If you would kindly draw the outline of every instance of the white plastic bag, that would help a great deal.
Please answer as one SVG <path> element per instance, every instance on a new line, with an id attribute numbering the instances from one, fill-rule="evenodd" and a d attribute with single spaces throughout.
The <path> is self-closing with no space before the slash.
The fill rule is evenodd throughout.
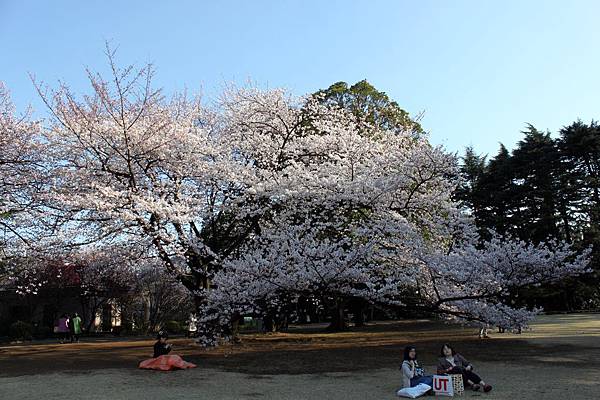
<path id="1" fill-rule="evenodd" d="M 431 386 L 421 383 L 416 386 L 409 388 L 405 388 L 398 390 L 397 395 L 397 396 L 401 397 L 412 398 L 416 398 L 423 395 L 430 390 L 431 390 Z"/>

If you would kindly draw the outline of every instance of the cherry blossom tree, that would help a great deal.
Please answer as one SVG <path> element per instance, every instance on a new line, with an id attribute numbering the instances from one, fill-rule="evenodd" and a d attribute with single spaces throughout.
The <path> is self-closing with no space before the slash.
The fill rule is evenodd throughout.
<path id="1" fill-rule="evenodd" d="M 192 293 L 179 282 L 157 265 L 157 260 L 146 260 L 145 264 L 136 275 L 135 283 L 132 289 L 133 295 L 123 309 L 130 314 L 136 326 L 147 332 L 155 332 L 164 327 L 167 321 L 175 320 L 180 321 L 186 321 L 195 311 Z"/>
<path id="2" fill-rule="evenodd" d="M 208 284 L 207 268 L 214 255 L 200 237 L 207 224 L 203 220 L 209 215 L 218 215 L 219 199 L 235 187 L 228 188 L 227 175 L 219 179 L 217 160 L 223 156 L 213 132 L 215 121 L 210 112 L 200 108 L 198 101 L 181 96 L 166 100 L 161 91 L 151 89 L 152 68 L 148 66 L 138 71 L 128 68 L 120 71 L 112 62 L 113 82 L 89 72 L 94 93 L 79 100 L 63 85 L 56 91 L 47 91 L 39 85 L 40 92 L 52 111 L 54 118 L 46 139 L 52 144 L 51 153 L 56 166 L 54 199 L 70 222 L 67 228 L 73 230 L 73 245 L 124 240 L 137 242 L 150 248 L 152 253 L 161 259 L 166 269 L 193 291 Z M 227 174 L 235 175 L 236 171 L 223 169 Z"/>
<path id="3" fill-rule="evenodd" d="M 15 261 L 34 248 L 42 234 L 48 233 L 47 227 L 38 221 L 34 214 L 44 206 L 44 195 L 48 188 L 48 171 L 50 167 L 43 155 L 43 146 L 42 127 L 40 122 L 31 118 L 31 109 L 27 109 L 24 113 L 18 113 L 11 99 L 8 88 L 0 81 L 0 284 L 7 284 L 9 280 L 17 274 L 27 273 Z"/>
<path id="4" fill-rule="evenodd" d="M 126 246 L 116 246 L 96 248 L 92 247 L 71 249 L 58 246 L 48 249 L 33 247 L 29 253 L 13 257 L 10 261 L 13 267 L 10 275 L 9 286 L 23 298 L 23 302 L 32 307 L 40 303 L 51 304 L 56 311 L 60 310 L 65 299 L 78 299 L 81 304 L 82 314 L 87 330 L 91 329 L 98 311 L 110 301 L 122 300 L 129 296 L 134 288 L 142 257 Z"/>
<path id="5" fill-rule="evenodd" d="M 384 129 L 315 96 L 297 98 L 281 90 L 261 90 L 254 88 L 228 88 L 216 104 L 207 107 L 198 99 L 182 94 L 169 98 L 152 86 L 153 67 L 118 69 L 109 50 L 111 78 L 88 72 L 92 93 L 77 97 L 65 84 L 54 90 L 37 85 L 53 116 L 45 135 L 45 152 L 52 167 L 53 190 L 47 198 L 48 206 L 61 215 L 60 238 L 71 246 L 85 246 L 93 243 L 134 244 L 161 261 L 166 270 L 194 294 L 197 307 L 202 311 L 206 344 L 215 343 L 223 328 L 243 313 L 262 313 L 284 307 L 300 296 L 321 298 L 343 324 L 343 305 L 350 297 L 401 309 L 411 307 L 455 318 L 482 321 L 507 326 L 524 325 L 532 312 L 512 309 L 501 301 L 511 287 L 537 284 L 585 271 L 588 253 L 576 254 L 563 244 L 533 246 L 493 235 L 491 241 L 483 242 L 451 197 L 458 182 L 456 158 L 440 147 L 431 146 L 426 135 Z"/>
<path id="6" fill-rule="evenodd" d="M 33 208 L 39 203 L 36 194 L 45 183 L 43 159 L 40 152 L 40 138 L 41 127 L 39 123 L 30 119 L 31 113 L 29 109 L 21 115 L 17 114 L 15 107 L 11 100 L 8 88 L 0 81 L 0 230 L 3 243 L 0 248 L 6 251 L 10 241 L 27 243 L 32 239 L 26 230 L 19 228 L 25 225 L 32 226 L 27 223 L 27 218 L 20 218 L 24 212 Z"/>
<path id="7" fill-rule="evenodd" d="M 311 211 L 298 223 L 297 215 L 265 230 L 259 239 L 247 245 L 238 258 L 227 261 L 227 266 L 214 279 L 217 289 L 210 292 L 204 319 L 215 326 L 226 325 L 228 316 L 235 314 L 265 314 L 265 309 L 280 309 L 301 297 L 319 297 L 324 303 L 333 302 L 334 320 L 338 328 L 343 328 L 343 302 L 351 298 L 360 298 L 372 303 L 401 310 L 435 313 L 452 320 L 478 321 L 508 328 L 524 328 L 538 310 L 512 309 L 503 301 L 512 289 L 550 282 L 586 271 L 588 251 L 577 255 L 564 242 L 533 245 L 494 235 L 492 240 L 483 243 L 473 232 L 473 225 L 458 214 L 453 221 L 446 216 L 436 224 L 430 223 L 423 228 L 390 209 L 378 217 L 370 213 L 368 219 L 347 221 L 343 217 L 318 222 Z M 204 339 L 211 344 L 211 336 Z"/>
<path id="8" fill-rule="evenodd" d="M 135 289 L 137 282 L 137 277 L 140 272 L 143 256 L 134 248 L 120 244 L 115 246 L 107 246 L 98 248 L 90 247 L 79 249 L 70 254 L 67 264 L 75 270 L 78 281 L 77 288 L 83 312 L 83 318 L 88 331 L 92 329 L 96 316 L 101 309 L 111 302 L 126 303 L 131 296 L 136 296 Z M 120 319 L 124 319 L 122 314 Z"/>

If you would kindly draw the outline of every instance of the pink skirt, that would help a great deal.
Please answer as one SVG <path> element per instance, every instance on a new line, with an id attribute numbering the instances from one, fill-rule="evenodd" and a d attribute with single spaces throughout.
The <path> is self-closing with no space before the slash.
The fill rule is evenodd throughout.
<path id="1" fill-rule="evenodd" d="M 174 355 L 161 355 L 160 357 L 148 359 L 143 361 L 139 363 L 139 368 L 144 369 L 152 369 L 156 370 L 167 371 L 175 369 L 182 369 L 195 368 L 198 366 L 189 362 L 184 361 L 180 356 Z"/>

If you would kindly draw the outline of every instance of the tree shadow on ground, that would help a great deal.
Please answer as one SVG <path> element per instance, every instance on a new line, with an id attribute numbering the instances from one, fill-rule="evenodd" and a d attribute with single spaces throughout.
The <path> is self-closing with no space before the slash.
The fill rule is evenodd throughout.
<path id="1" fill-rule="evenodd" d="M 517 335 L 506 334 L 483 340 L 478 339 L 473 328 L 464 328 L 431 321 L 399 321 L 380 323 L 335 334 L 327 334 L 310 327 L 299 327 L 288 332 L 269 335 L 246 334 L 241 343 L 224 345 L 212 350 L 203 349 L 188 339 L 172 339 L 176 353 L 200 367 L 247 374 L 253 379 L 282 374 L 313 374 L 336 373 L 334 379 L 345 379 L 338 373 L 400 368 L 403 347 L 409 344 L 417 345 L 420 362 L 430 369 L 435 367 L 442 343 L 451 342 L 457 350 L 475 363 L 480 362 L 516 363 L 543 367 L 557 362 L 575 368 L 600 368 L 600 340 L 583 340 L 579 337 L 562 337 L 561 343 L 545 340 L 533 340 Z M 12 346 L 0 348 L 0 376 L 13 376 L 43 374 L 58 372 L 87 373 L 104 369 L 121 369 L 136 370 L 138 362 L 151 356 L 153 340 L 130 340 L 132 341 L 98 342 L 58 345 L 54 344 L 43 344 L 24 346 Z"/>

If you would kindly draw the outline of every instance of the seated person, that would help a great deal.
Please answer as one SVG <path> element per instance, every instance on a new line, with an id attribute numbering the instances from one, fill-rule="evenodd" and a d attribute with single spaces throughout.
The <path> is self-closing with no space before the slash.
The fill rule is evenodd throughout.
<path id="1" fill-rule="evenodd" d="M 167 343 L 168 335 L 162 331 L 158 333 L 157 341 L 154 345 L 153 349 L 154 351 L 153 358 L 140 362 L 139 368 L 161 370 L 166 371 L 174 369 L 184 369 L 197 367 L 195 364 L 184 361 L 179 355 L 169 355 L 172 349 L 171 345 Z"/>
<path id="2" fill-rule="evenodd" d="M 451 345 L 447 344 L 444 344 L 441 349 L 437 370 L 437 374 L 461 374 L 466 387 L 471 387 L 474 391 L 478 391 L 483 388 L 484 393 L 492 390 L 492 386 L 484 382 L 478 375 L 474 373 L 472 364 L 459 354 L 455 352 Z"/>
<path id="3" fill-rule="evenodd" d="M 421 383 L 428 384 L 431 388 L 433 385 L 433 376 L 429 375 L 428 376 L 424 375 L 424 370 L 419 365 L 417 359 L 415 346 L 409 345 L 404 350 L 404 359 L 401 368 L 403 376 L 403 387 L 407 388 L 416 386 Z"/>
<path id="4" fill-rule="evenodd" d="M 158 333 L 157 341 L 153 346 L 154 352 L 153 357 L 156 358 L 162 355 L 166 355 L 170 352 L 172 348 L 171 344 L 167 344 L 168 336 L 168 335 L 162 331 Z"/>

